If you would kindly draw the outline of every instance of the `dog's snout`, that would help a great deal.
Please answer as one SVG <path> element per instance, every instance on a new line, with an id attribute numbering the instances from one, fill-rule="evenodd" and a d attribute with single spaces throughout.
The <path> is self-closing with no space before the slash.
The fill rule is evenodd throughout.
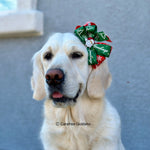
<path id="1" fill-rule="evenodd" d="M 51 86 L 52 84 L 54 86 L 60 84 L 64 81 L 64 72 L 60 69 L 49 69 L 46 74 L 45 76 L 47 84 Z"/>

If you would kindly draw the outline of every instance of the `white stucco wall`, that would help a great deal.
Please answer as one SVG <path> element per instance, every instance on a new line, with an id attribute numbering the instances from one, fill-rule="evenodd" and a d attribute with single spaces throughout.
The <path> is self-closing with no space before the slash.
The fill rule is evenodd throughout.
<path id="1" fill-rule="evenodd" d="M 74 1 L 64 0 L 65 1 L 47 0 L 39 0 L 38 5 L 38 9 L 44 12 L 44 36 L 38 37 L 0 39 L 0 119 L 0 149 L 15 150 L 43 150 L 38 136 L 42 122 L 42 108 L 43 102 L 37 102 L 32 99 L 32 93 L 30 87 L 30 78 L 32 71 L 32 65 L 30 61 L 33 54 L 40 49 L 47 39 L 49 35 L 54 32 L 73 32 L 76 25 L 81 24 L 81 25 L 88 21 L 94 21 L 98 26 L 98 30 L 104 30 L 110 37 L 113 42 L 113 51 L 108 61 L 110 70 L 112 74 L 113 80 L 112 84 L 107 93 L 107 97 L 114 105 L 117 109 L 121 117 L 122 123 L 122 140 L 127 150 L 149 150 L 150 144 L 149 140 L 150 138 L 150 49 L 149 51 L 150 43 L 150 29 L 149 31 L 150 23 L 150 4 L 149 0 L 125 0 L 97 0 L 93 1 L 89 0 L 83 1 L 78 0 Z"/>

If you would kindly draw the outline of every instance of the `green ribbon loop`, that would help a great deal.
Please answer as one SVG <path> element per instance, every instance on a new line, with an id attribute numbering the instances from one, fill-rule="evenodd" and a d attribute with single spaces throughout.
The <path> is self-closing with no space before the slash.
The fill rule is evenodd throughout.
<path id="1" fill-rule="evenodd" d="M 83 26 L 79 28 L 74 31 L 75 35 L 80 39 L 83 44 L 85 44 L 85 40 L 87 37 L 87 35 L 86 30 L 84 26 Z"/>
<path id="2" fill-rule="evenodd" d="M 87 48 L 88 52 L 88 63 L 89 65 L 98 64 L 97 59 L 97 55 L 95 50 L 90 50 L 92 49 Z"/>
<path id="3" fill-rule="evenodd" d="M 101 32 L 97 32 L 97 26 L 95 25 L 88 25 L 86 26 L 82 26 L 77 28 L 74 32 L 75 34 L 80 40 L 87 48 L 88 54 L 88 63 L 89 65 L 93 65 L 98 64 L 97 59 L 97 55 L 103 56 L 105 57 L 109 57 L 112 47 L 106 44 L 102 43 L 97 43 L 95 42 L 110 41 L 109 37 L 102 31 Z M 94 41 L 94 44 L 90 45 L 92 46 L 87 45 L 86 41 L 91 39 L 91 37 Z"/>
<path id="4" fill-rule="evenodd" d="M 109 39 L 103 31 L 99 32 L 97 32 L 96 35 L 95 40 L 97 41 L 101 41 L 99 42 L 104 41 L 110 40 Z"/>
<path id="5" fill-rule="evenodd" d="M 92 26 L 87 26 L 85 27 L 88 37 L 90 37 L 94 39 L 97 31 L 97 26 L 95 25 L 90 25 Z"/>
<path id="6" fill-rule="evenodd" d="M 105 57 L 109 57 L 111 50 L 111 46 L 103 44 L 94 44 L 93 46 L 96 51 L 97 55 L 104 56 Z"/>

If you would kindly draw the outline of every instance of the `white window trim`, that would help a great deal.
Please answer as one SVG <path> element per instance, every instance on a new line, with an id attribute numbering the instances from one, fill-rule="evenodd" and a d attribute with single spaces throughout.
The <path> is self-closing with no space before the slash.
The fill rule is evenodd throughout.
<path id="1" fill-rule="evenodd" d="M 37 0 L 17 0 L 17 9 L 12 11 L 8 11 L 0 12 L 0 37 L 16 37 L 32 36 L 43 35 L 43 13 L 39 11 L 36 10 L 36 8 Z"/>

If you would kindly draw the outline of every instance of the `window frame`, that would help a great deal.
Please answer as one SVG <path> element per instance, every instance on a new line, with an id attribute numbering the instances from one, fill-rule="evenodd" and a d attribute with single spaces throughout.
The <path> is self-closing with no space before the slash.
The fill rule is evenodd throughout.
<path id="1" fill-rule="evenodd" d="M 43 35 L 43 13 L 40 11 L 36 10 L 37 0 L 17 0 L 17 8 L 16 10 L 2 11 L 0 13 L 0 37 L 17 37 L 32 36 L 36 36 Z"/>

